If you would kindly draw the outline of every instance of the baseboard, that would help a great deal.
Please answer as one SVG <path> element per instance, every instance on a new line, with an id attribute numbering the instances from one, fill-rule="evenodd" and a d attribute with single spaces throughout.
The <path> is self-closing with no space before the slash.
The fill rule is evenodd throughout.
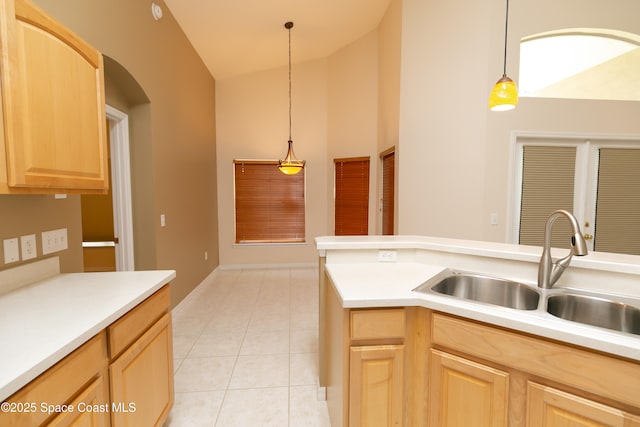
<path id="1" fill-rule="evenodd" d="M 318 265 L 317 262 L 311 262 L 307 263 L 291 263 L 269 264 L 240 264 L 222 265 L 218 267 L 222 270 L 240 270 L 263 269 L 281 269 L 288 268 L 292 269 L 301 268 L 317 268 Z"/>

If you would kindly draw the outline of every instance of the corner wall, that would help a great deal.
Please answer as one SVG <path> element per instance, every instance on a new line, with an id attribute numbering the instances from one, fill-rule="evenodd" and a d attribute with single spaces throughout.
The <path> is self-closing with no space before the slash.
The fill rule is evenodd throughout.
<path id="1" fill-rule="evenodd" d="M 131 146 L 143 138 L 148 147 L 141 151 L 133 147 L 131 156 L 146 155 L 147 170 L 132 170 L 134 206 L 137 200 L 147 200 L 138 220 L 141 225 L 134 233 L 144 251 L 143 269 L 174 269 L 178 272 L 172 288 L 172 303 L 176 304 L 218 266 L 215 128 L 215 82 L 164 3 L 164 17 L 159 21 L 153 20 L 148 2 L 116 0 L 106 2 L 95 0 L 35 0 L 36 4 L 128 71 L 142 88 L 150 101 L 147 105 L 131 105 L 130 112 L 142 108 L 149 122 L 136 124 L 147 128 L 131 130 Z M 79 203 L 62 225 L 76 230 L 79 226 Z M 29 219 L 30 227 L 39 227 L 49 213 L 43 210 L 38 217 Z M 8 200 L 9 209 L 19 212 L 22 201 L 17 198 Z M 79 247 L 80 263 L 74 261 L 74 271 L 81 262 L 80 240 L 72 239 L 69 243 Z M 160 227 L 160 214 L 166 214 L 167 227 Z M 144 235 L 139 235 L 140 228 L 144 228 Z M 208 261 L 203 257 L 206 250 Z"/>
<path id="2" fill-rule="evenodd" d="M 399 216 L 400 233 L 506 242 L 508 208 L 510 193 L 509 174 L 511 166 L 511 132 L 516 131 L 555 132 L 591 132 L 607 134 L 640 134 L 640 102 L 568 100 L 521 98 L 517 109 L 506 112 L 488 111 L 488 98 L 491 88 L 502 74 L 505 6 L 504 1 L 472 2 L 461 0 L 403 0 L 401 99 L 400 103 Z M 552 0 L 513 2 L 510 8 L 507 73 L 518 82 L 519 40 L 524 36 L 560 28 L 605 27 L 640 34 L 640 3 L 633 0 L 622 0 L 614 7 L 596 0 L 556 2 Z M 490 213 L 498 213 L 498 225 L 490 225 Z"/>

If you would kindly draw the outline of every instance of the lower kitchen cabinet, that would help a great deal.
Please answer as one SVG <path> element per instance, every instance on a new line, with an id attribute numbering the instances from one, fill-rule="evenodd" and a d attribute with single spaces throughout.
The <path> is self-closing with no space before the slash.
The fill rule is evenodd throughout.
<path id="1" fill-rule="evenodd" d="M 404 345 L 378 345 L 376 346 L 353 346 L 350 350 L 349 383 L 349 426 L 403 426 L 404 406 Z"/>
<path id="2" fill-rule="evenodd" d="M 110 365 L 111 396 L 113 409 L 112 414 L 112 426 L 160 426 L 165 419 L 173 403 L 173 376 L 171 334 L 171 319 L 168 312 Z"/>
<path id="3" fill-rule="evenodd" d="M 48 427 L 65 427 L 69 426 L 78 427 L 107 427 L 109 424 L 109 411 L 108 396 L 104 391 L 108 386 L 108 382 L 106 378 L 101 376 L 88 385 L 72 403 L 74 408 L 85 408 L 81 410 L 63 413 L 53 419 L 51 423 L 47 424 Z"/>
<path id="4" fill-rule="evenodd" d="M 419 307 L 345 308 L 328 275 L 326 279 L 324 322 L 326 353 L 326 382 L 327 404 L 333 427 L 386 426 L 471 427 L 640 427 L 640 362 L 533 335 Z"/>
<path id="5" fill-rule="evenodd" d="M 494 427 L 507 426 L 508 408 L 507 400 L 509 389 L 509 374 L 500 370 L 450 354 L 436 350 L 430 350 L 430 359 L 429 381 L 430 405 L 429 418 L 431 426 L 452 427 Z"/>
<path id="6" fill-rule="evenodd" d="M 112 409 L 111 414 L 112 427 L 160 426 L 166 419 L 174 401 L 173 366 L 170 303 L 170 288 L 167 285 L 108 327 L 109 349 L 111 362 L 109 368 Z"/>
<path id="7" fill-rule="evenodd" d="M 407 369 L 407 308 L 353 309 L 343 309 L 333 286 L 328 286 L 326 298 L 327 304 L 326 320 L 328 333 L 326 337 L 327 353 L 327 403 L 332 427 L 347 426 L 355 427 L 402 426 L 406 425 Z"/>
<path id="8" fill-rule="evenodd" d="M 174 402 L 173 375 L 173 360 L 169 284 L 155 293 L 7 399 L 0 416 L 0 426 L 30 427 L 43 426 L 106 427 L 110 426 L 149 427 L 162 426 Z"/>
<path id="9" fill-rule="evenodd" d="M 454 426 L 498 426 L 507 425 L 515 427 L 640 427 L 640 363 L 553 341 L 440 313 L 432 313 L 431 359 L 429 407 L 431 427 Z M 458 417 L 453 423 L 448 416 L 457 417 L 459 411 L 467 412 L 470 418 L 462 422 Z M 436 414 L 446 407 L 446 415 Z M 490 415 L 482 413 L 486 411 L 492 411 Z"/>
<path id="10" fill-rule="evenodd" d="M 103 331 L 94 337 L 7 399 L 0 414 L 0 425 L 21 427 L 48 426 L 88 426 L 105 427 L 109 425 L 109 391 L 108 387 L 106 335 Z"/>
<path id="11" fill-rule="evenodd" d="M 527 427 L 604 427 L 608 426 L 615 427 L 640 427 L 640 417 L 636 417 L 618 409 L 570 393 L 529 381 L 527 393 Z"/>

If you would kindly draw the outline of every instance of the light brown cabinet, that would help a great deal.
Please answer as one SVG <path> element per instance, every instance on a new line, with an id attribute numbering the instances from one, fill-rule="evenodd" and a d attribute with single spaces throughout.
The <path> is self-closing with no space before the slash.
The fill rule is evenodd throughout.
<path id="1" fill-rule="evenodd" d="M 529 381 L 527 393 L 527 427 L 562 427 L 566 426 L 583 427 L 607 427 L 640 427 L 640 418 L 610 406 L 547 386 Z"/>
<path id="2" fill-rule="evenodd" d="M 470 418 L 461 422 L 459 418 L 444 418 L 431 413 L 429 425 L 435 427 L 472 426 L 573 427 L 600 426 L 638 427 L 640 422 L 640 363 L 549 340 L 438 313 L 433 313 L 432 328 L 430 366 L 429 409 L 436 412 L 443 407 L 450 412 L 467 408 Z M 443 381 L 442 376 L 445 371 L 449 380 Z M 491 412 L 490 419 L 482 410 Z"/>
<path id="3" fill-rule="evenodd" d="M 15 407 L 15 411 L 0 411 L 0 425 L 21 427 L 48 426 L 86 426 L 97 427 L 120 426 L 150 427 L 161 426 L 166 420 L 174 401 L 173 376 L 173 363 L 169 284 L 165 286 L 6 400 L 9 409 Z"/>
<path id="4" fill-rule="evenodd" d="M 103 57 L 99 52 L 27 0 L 1 0 L 0 5 L 3 18 L 0 22 L 0 70 L 2 93 L 0 114 L 0 193 L 32 193 L 65 192 L 102 193 L 108 188 L 108 154 L 106 128 Z"/>
<path id="5" fill-rule="evenodd" d="M 498 427 L 507 426 L 507 400 L 509 388 L 509 373 L 447 353 L 436 350 L 430 350 L 429 391 L 431 398 L 429 416 L 429 421 L 431 426 L 466 427 Z"/>
<path id="6" fill-rule="evenodd" d="M 404 408 L 404 345 L 378 345 L 376 346 L 352 346 L 350 351 L 349 388 L 349 426 L 403 426 Z"/>
<path id="7" fill-rule="evenodd" d="M 631 360 L 544 338 L 418 307 L 345 309 L 336 290 L 329 277 L 325 275 L 324 301 L 322 322 L 326 387 L 327 400 L 332 426 L 390 426 L 394 425 L 440 427 L 586 427 L 605 426 L 640 427 L 640 362 Z"/>
<path id="8" fill-rule="evenodd" d="M 170 297 L 169 288 L 165 287 L 144 302 L 108 328 L 109 344 L 112 361 L 109 367 L 112 407 L 112 426 L 160 426 L 166 419 L 174 401 L 171 317 L 168 311 Z"/>
<path id="9" fill-rule="evenodd" d="M 406 357 L 407 311 L 403 308 L 348 310 L 342 309 L 333 288 L 328 286 L 327 303 L 327 320 L 329 320 L 327 341 L 329 362 L 327 368 L 328 379 L 327 392 L 327 400 L 332 426 L 404 426 L 406 417 L 407 363 Z"/>
<path id="10" fill-rule="evenodd" d="M 103 331 L 77 349 L 6 400 L 7 410 L 0 411 L 0 425 L 29 427 L 49 425 L 64 426 L 73 424 L 105 427 L 109 425 L 109 392 L 108 387 L 106 335 Z M 106 411 L 87 411 L 86 408 L 92 409 L 94 404 L 106 409 Z"/>

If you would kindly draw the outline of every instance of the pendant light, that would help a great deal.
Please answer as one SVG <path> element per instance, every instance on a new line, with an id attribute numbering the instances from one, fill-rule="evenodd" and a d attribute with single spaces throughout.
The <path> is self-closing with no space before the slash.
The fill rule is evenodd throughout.
<path id="1" fill-rule="evenodd" d="M 293 148 L 293 143 L 291 135 L 292 122 L 292 118 L 291 75 L 291 29 L 293 26 L 293 22 L 286 22 L 284 26 L 288 30 L 289 44 L 288 80 L 289 86 L 289 129 L 288 150 L 285 159 L 279 161 L 278 167 L 281 172 L 288 175 L 294 175 L 301 171 L 304 167 L 306 162 L 303 160 L 297 160 L 294 155 Z"/>
<path id="2" fill-rule="evenodd" d="M 494 87 L 490 95 L 489 106 L 492 111 L 506 111 L 515 108 L 518 102 L 518 92 L 515 82 L 506 75 L 507 48 L 508 18 L 509 12 L 509 0 L 506 0 L 506 7 L 505 30 L 504 53 L 503 74 Z"/>

